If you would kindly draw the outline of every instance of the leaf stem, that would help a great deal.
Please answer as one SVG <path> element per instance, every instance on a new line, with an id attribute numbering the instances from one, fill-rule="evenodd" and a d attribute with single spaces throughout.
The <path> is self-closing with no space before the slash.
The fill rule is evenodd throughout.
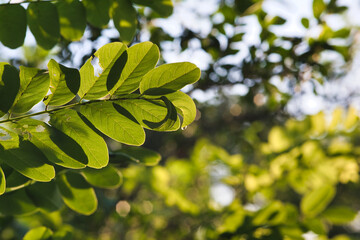
<path id="1" fill-rule="evenodd" d="M 0 120 L 0 124 L 3 123 L 21 120 L 22 119 L 40 115 L 44 114 L 48 114 L 64 109 L 68 109 L 83 105 L 85 105 L 100 102 L 109 102 L 121 100 L 138 99 L 145 99 L 146 101 L 146 98 L 140 97 L 140 96 L 136 98 L 118 98 L 102 100 L 92 100 L 85 102 L 79 102 L 72 104 L 62 106 L 52 109 L 48 110 L 47 108 L 43 111 L 38 112 L 30 114 L 28 114 L 12 118 L 10 116 L 6 119 L 2 120 Z M 160 98 L 158 99 L 154 99 L 156 100 L 160 100 Z"/>

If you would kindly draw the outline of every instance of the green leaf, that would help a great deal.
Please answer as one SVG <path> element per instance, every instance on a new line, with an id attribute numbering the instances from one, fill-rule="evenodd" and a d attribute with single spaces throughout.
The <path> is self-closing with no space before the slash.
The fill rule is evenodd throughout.
<path id="1" fill-rule="evenodd" d="M 29 4 L 27 10 L 27 19 L 29 27 L 35 38 L 38 44 L 45 49 L 49 49 L 53 48 L 60 39 L 60 31 L 59 18 L 56 6 L 50 2 L 46 1 L 42 1 L 38 2 Z"/>
<path id="2" fill-rule="evenodd" d="M 153 166 L 157 165 L 160 161 L 162 156 L 158 153 L 152 150 L 146 148 L 138 147 L 125 147 L 113 153 L 111 160 L 117 162 L 123 162 L 124 160 L 128 161 L 132 161 L 143 164 L 147 166 Z"/>
<path id="3" fill-rule="evenodd" d="M 114 3 L 112 10 L 112 16 L 115 27 L 119 32 L 120 34 L 120 38 L 125 44 L 129 44 L 133 39 L 135 35 L 137 27 L 137 13 L 130 0 L 115 0 Z"/>
<path id="4" fill-rule="evenodd" d="M 319 18 L 322 13 L 323 13 L 326 8 L 326 5 L 323 0 L 313 0 L 313 13 L 315 18 Z"/>
<path id="5" fill-rule="evenodd" d="M 80 85 L 80 75 L 78 70 L 73 68 L 68 68 L 56 62 L 55 60 L 51 59 L 48 64 L 49 73 L 50 77 L 50 89 L 52 94 L 48 95 L 44 101 L 46 105 L 58 106 L 63 105 L 67 103 L 73 99 L 76 95 L 79 89 Z"/>
<path id="6" fill-rule="evenodd" d="M 78 0 L 64 0 L 56 2 L 56 6 L 58 11 L 60 22 L 60 32 L 63 37 L 68 40 L 73 41 L 79 41 L 82 37 L 86 27 L 86 12 L 84 7 L 82 3 Z"/>
<path id="7" fill-rule="evenodd" d="M 19 215 L 30 214 L 36 212 L 37 210 L 36 206 L 34 205 L 32 201 L 25 192 L 24 188 L 16 191 L 8 193 L 5 194 L 0 197 L 0 213 L 4 215 Z"/>
<path id="8" fill-rule="evenodd" d="M 10 112 L 19 113 L 23 113 L 29 111 L 32 107 L 43 99 L 46 95 L 48 91 L 50 85 L 50 81 L 49 74 L 42 70 L 37 69 L 28 67 L 20 66 L 20 88 Z"/>
<path id="9" fill-rule="evenodd" d="M 28 134 L 32 137 L 28 139 L 37 147 L 37 148 L 41 150 L 48 160 L 58 165 L 63 167 L 76 169 L 80 168 L 84 168 L 88 163 L 88 159 L 86 155 L 80 145 L 71 138 L 55 128 L 51 127 L 44 122 L 33 119 L 23 119 L 14 124 L 13 127 L 15 129 L 19 129 L 19 133 Z"/>
<path id="10" fill-rule="evenodd" d="M 276 225 L 287 222 L 286 221 L 286 215 L 287 217 L 286 211 L 282 203 L 278 201 L 276 201 L 269 204 L 269 205 L 257 212 L 256 216 L 253 219 L 253 224 L 256 225 Z"/>
<path id="11" fill-rule="evenodd" d="M 92 57 L 82 66 L 80 70 L 81 80 L 81 84 L 78 95 L 82 98 L 92 100 L 100 98 L 106 96 L 109 92 L 116 84 L 119 81 L 121 73 L 126 63 L 127 59 L 126 45 L 119 42 L 115 42 L 113 43 L 107 44 L 102 47 L 96 51 L 94 55 L 99 59 L 99 64 L 102 69 L 102 72 L 99 77 L 94 77 L 94 70 L 91 64 Z"/>
<path id="12" fill-rule="evenodd" d="M 20 81 L 19 74 L 16 68 L 6 63 L 0 63 L 0 117 L 1 117 L 7 113 L 13 104 L 14 102 L 20 87 Z"/>
<path id="13" fill-rule="evenodd" d="M 150 129 L 160 131 L 173 131 L 177 130 L 180 126 L 180 122 L 178 118 L 176 113 L 176 109 L 167 101 L 169 105 L 170 111 L 167 107 L 164 102 L 165 101 L 160 100 L 130 99 L 125 100 L 127 101 L 122 100 L 116 101 L 116 104 L 125 109 L 144 127 Z"/>
<path id="14" fill-rule="evenodd" d="M 17 48 L 23 45 L 26 33 L 27 24 L 26 15 L 26 11 L 21 5 L 17 4 L 8 4 L 0 6 L 0 41 L 6 46 L 13 49 Z"/>
<path id="15" fill-rule="evenodd" d="M 63 202 L 58 188 L 54 181 L 52 181 L 48 183 L 36 183 L 31 185 L 26 188 L 25 189 L 28 196 L 30 197 L 37 207 L 48 212 L 52 212 L 58 210 L 63 206 Z"/>
<path id="16" fill-rule="evenodd" d="M 163 17 L 167 17 L 171 15 L 173 11 L 173 4 L 171 0 L 131 0 L 136 4 L 147 6 L 151 8 L 155 11 L 161 16 Z"/>
<path id="17" fill-rule="evenodd" d="M 335 195 L 335 188 L 330 185 L 326 185 L 315 189 L 304 196 L 301 202 L 300 206 L 302 211 L 306 216 L 310 217 L 314 217 L 323 211 L 331 201 Z"/>
<path id="18" fill-rule="evenodd" d="M 24 237 L 23 240 L 45 240 L 50 239 L 53 234 L 53 232 L 49 228 L 42 226 L 40 227 L 34 228 L 28 231 Z"/>
<path id="19" fill-rule="evenodd" d="M 5 192 L 6 186 L 6 180 L 5 175 L 0 165 L 0 195 L 1 195 Z"/>
<path id="20" fill-rule="evenodd" d="M 30 184 L 32 180 L 26 177 L 14 170 L 12 170 L 12 171 L 10 174 L 6 175 L 6 192 L 9 192 L 17 190 L 22 188 Z"/>
<path id="21" fill-rule="evenodd" d="M 106 26 L 108 23 L 110 19 L 109 14 L 111 2 L 110 0 L 83 0 L 82 2 L 84 6 L 86 9 L 86 13 L 87 21 L 92 25 L 96 27 L 102 28 Z"/>
<path id="22" fill-rule="evenodd" d="M 100 168 L 105 167 L 108 163 L 109 158 L 107 146 L 103 138 L 96 133 L 86 124 L 83 121 L 76 111 L 69 109 L 65 109 L 50 115 L 50 124 L 67 135 L 80 145 L 89 160 L 87 166 L 94 168 Z"/>
<path id="23" fill-rule="evenodd" d="M 3 128 L 0 128 L 0 132 L 8 132 L 8 139 L 4 140 L 0 142 L 0 160 L 17 171 L 25 176 L 37 181 L 43 182 L 47 182 L 55 177 L 55 171 L 52 165 L 46 164 L 47 160 L 43 154 L 34 145 L 27 141 L 20 140 L 18 136 L 14 133 L 8 131 Z"/>
<path id="24" fill-rule="evenodd" d="M 302 18 L 301 21 L 302 25 L 307 29 L 309 28 L 310 24 L 309 19 L 307 18 Z"/>
<path id="25" fill-rule="evenodd" d="M 82 174 L 86 180 L 87 182 L 96 187 L 103 188 L 110 188 L 108 189 L 116 188 L 120 186 L 122 182 L 122 176 L 119 170 L 109 165 L 101 169 L 94 169 L 88 168 L 81 170 Z"/>
<path id="26" fill-rule="evenodd" d="M 139 85 L 142 77 L 148 72 L 155 67 L 158 61 L 160 56 L 159 49 L 156 45 L 150 42 L 145 42 L 134 45 L 127 50 L 128 56 L 128 60 L 123 70 L 119 81 L 110 93 L 112 94 L 116 90 L 117 95 L 130 93 L 139 88 Z"/>
<path id="27" fill-rule="evenodd" d="M 55 232 L 52 237 L 52 240 L 72 240 L 73 238 L 73 229 L 71 227 L 67 226 L 62 226 L 61 229 Z"/>
<path id="28" fill-rule="evenodd" d="M 71 172 L 67 172 L 58 176 L 57 181 L 56 181 L 60 190 L 63 199 L 66 205 L 71 209 L 81 214 L 88 215 L 92 214 L 97 208 L 97 200 L 94 189 L 89 185 L 81 175 Z"/>
<path id="29" fill-rule="evenodd" d="M 346 206 L 334 206 L 327 209 L 322 213 L 322 217 L 323 217 L 327 220 L 333 224 L 337 224 L 339 225 L 346 224 L 354 220 L 357 214 L 357 212 Z"/>
<path id="30" fill-rule="evenodd" d="M 144 75 L 140 84 L 140 93 L 148 95 L 162 95 L 171 93 L 181 89 L 186 85 L 194 83 L 200 78 L 200 69 L 193 64 L 188 62 L 181 62 L 179 63 L 165 64 L 154 69 L 150 71 L 145 75 Z"/>
<path id="31" fill-rule="evenodd" d="M 115 140 L 126 144 L 139 146 L 143 144 L 145 140 L 145 133 L 143 129 L 135 119 L 127 112 L 120 111 L 110 102 L 101 102 L 97 103 L 94 103 L 81 106 L 80 113 L 84 115 L 97 129 L 106 135 Z"/>
<path id="32" fill-rule="evenodd" d="M 196 114 L 196 107 L 194 101 L 186 94 L 180 91 L 178 91 L 167 95 L 166 96 L 169 100 L 177 109 L 179 113 L 182 117 L 183 119 L 181 127 L 184 127 L 190 124 L 195 120 Z"/>

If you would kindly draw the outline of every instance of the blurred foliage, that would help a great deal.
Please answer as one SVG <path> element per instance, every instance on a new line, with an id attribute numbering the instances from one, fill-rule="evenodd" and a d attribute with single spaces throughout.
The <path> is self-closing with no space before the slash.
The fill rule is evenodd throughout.
<path id="1" fill-rule="evenodd" d="M 359 129 L 358 110 L 350 105 L 352 98 L 357 96 L 356 88 L 349 88 L 347 94 L 338 99 L 326 99 L 336 105 L 344 105 L 332 111 L 325 111 L 312 116 L 291 116 L 287 110 L 288 103 L 294 96 L 305 93 L 304 85 L 311 84 L 313 93 L 321 97 L 318 87 L 347 75 L 356 57 L 358 27 L 345 20 L 348 8 L 338 0 L 312 0 L 312 16 L 299 17 L 298 24 L 304 29 L 299 35 L 293 36 L 286 32 L 291 26 L 284 16 L 271 15 L 264 5 L 270 1 L 248 0 L 219 0 L 217 10 L 208 16 L 211 28 L 207 34 L 182 24 L 180 34 L 172 34 L 156 23 L 159 16 L 145 7 L 138 7 L 138 24 L 140 28 L 135 37 L 135 41 L 150 40 L 158 45 L 163 53 L 171 49 L 180 49 L 180 53 L 202 51 L 210 56 L 211 61 L 203 70 L 201 80 L 191 89 L 186 89 L 189 94 L 214 94 L 212 99 L 197 103 L 198 112 L 196 122 L 180 132 L 165 136 L 161 133 L 147 133 L 146 147 L 159 151 L 164 158 L 156 167 L 159 157 L 128 156 L 126 151 L 119 155 L 111 156 L 112 161 L 122 168 L 123 184 L 119 189 L 113 190 L 96 191 L 99 202 L 99 210 L 91 216 L 80 216 L 67 209 L 52 213 L 40 212 L 34 216 L 17 218 L 4 216 L 0 218 L 0 239 L 16 239 L 24 235 L 30 228 L 44 226 L 48 228 L 35 228 L 29 234 L 51 231 L 55 234 L 72 235 L 74 239 L 241 239 L 303 239 L 307 238 L 341 240 L 360 239 L 359 216 Z M 119 41 L 117 36 L 113 36 L 106 30 L 89 25 L 80 43 L 61 42 L 57 56 L 64 63 L 80 65 L 93 54 L 99 42 Z M 248 30 L 255 26 L 259 31 L 257 38 L 249 39 Z M 331 23 L 330 18 L 344 20 L 340 28 L 334 27 Z M 115 143 L 107 141 L 114 151 L 120 147 Z M 34 64 L 29 57 L 28 64 L 38 65 L 39 58 L 34 58 Z M 271 1 L 280 4 L 290 1 Z M 148 165 L 137 165 L 133 162 L 146 163 Z M 90 47 L 80 48 L 86 42 Z M 174 12 L 178 9 L 175 3 Z"/>

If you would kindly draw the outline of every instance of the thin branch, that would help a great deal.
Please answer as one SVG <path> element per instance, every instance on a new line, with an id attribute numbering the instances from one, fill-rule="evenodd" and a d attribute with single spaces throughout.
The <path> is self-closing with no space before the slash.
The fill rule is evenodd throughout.
<path id="1" fill-rule="evenodd" d="M 147 99 L 140 96 L 136 98 L 118 98 L 114 99 L 98 100 L 93 100 L 85 102 L 80 102 L 72 104 L 61 106 L 60 107 L 48 110 L 46 108 L 46 110 L 30 114 L 28 114 L 12 118 L 10 118 L 3 120 L 0 121 L 0 124 L 3 123 L 21 120 L 22 119 L 40 115 L 44 114 L 48 114 L 64 109 L 68 109 L 79 106 L 95 103 L 100 102 L 109 102 L 121 100 L 138 99 L 142 99 L 147 100 L 149 99 Z M 151 99 L 148 100 L 161 100 L 160 98 L 151 98 Z"/>

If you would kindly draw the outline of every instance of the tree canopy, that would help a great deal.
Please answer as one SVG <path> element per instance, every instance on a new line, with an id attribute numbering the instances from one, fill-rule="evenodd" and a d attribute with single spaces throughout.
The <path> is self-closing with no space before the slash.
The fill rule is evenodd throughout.
<path id="1" fill-rule="evenodd" d="M 358 26 L 349 9 L 360 11 L 352 2 L 333 0 L 311 0 L 300 3 L 273 0 L 187 1 L 155 0 L 77 0 L 47 1 L 0 1 L 0 51 L 23 51 L 21 55 L 0 56 L 9 62 L 0 63 L 0 239 L 259 239 L 360 239 L 358 223 L 359 157 L 359 125 L 356 76 Z M 32 35 L 35 40 L 31 47 L 27 45 Z M 313 99 L 322 100 L 322 107 Z"/>

